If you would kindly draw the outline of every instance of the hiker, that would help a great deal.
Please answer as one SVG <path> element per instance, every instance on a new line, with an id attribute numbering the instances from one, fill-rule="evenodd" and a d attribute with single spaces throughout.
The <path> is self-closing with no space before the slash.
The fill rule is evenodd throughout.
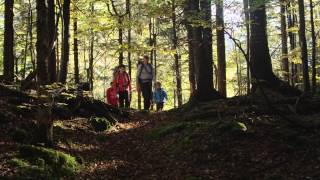
<path id="1" fill-rule="evenodd" d="M 115 75 L 114 80 L 114 84 L 117 89 L 117 90 L 119 97 L 119 107 L 122 108 L 130 108 L 130 101 L 131 85 L 131 81 L 129 76 L 127 72 L 126 73 L 125 65 L 121 65 L 118 67 L 118 71 Z"/>
<path id="2" fill-rule="evenodd" d="M 156 108 L 157 112 L 162 111 L 164 107 L 164 104 L 167 99 L 167 94 L 163 88 L 162 87 L 161 83 L 159 82 L 156 83 L 156 88 L 153 96 L 155 97 L 153 97 L 155 104 L 156 102 Z"/>
<path id="3" fill-rule="evenodd" d="M 148 56 L 144 56 L 143 58 L 143 62 L 138 65 L 137 72 L 137 80 L 139 84 L 140 89 L 142 93 L 142 95 L 144 99 L 144 110 L 149 111 L 152 101 L 152 84 L 154 77 L 154 71 L 152 66 L 149 62 L 149 58 Z"/>
<path id="4" fill-rule="evenodd" d="M 110 88 L 107 89 L 106 94 L 106 103 L 112 106 L 117 107 L 118 107 L 118 99 L 117 90 L 115 86 L 114 87 L 113 82 L 110 83 Z"/>

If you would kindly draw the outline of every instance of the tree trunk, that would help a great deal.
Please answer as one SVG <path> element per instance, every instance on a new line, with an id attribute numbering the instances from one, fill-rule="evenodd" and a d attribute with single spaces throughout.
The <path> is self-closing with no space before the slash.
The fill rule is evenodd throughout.
<path id="1" fill-rule="evenodd" d="M 70 46 L 69 43 L 70 34 L 69 30 L 70 26 L 70 1 L 66 0 L 68 1 L 64 1 L 63 8 L 63 23 L 64 27 L 63 32 L 63 42 L 62 46 L 63 46 L 62 58 L 60 63 L 60 67 L 59 82 L 64 83 L 66 83 L 68 71 L 69 55 Z"/>
<path id="2" fill-rule="evenodd" d="M 197 85 L 197 89 L 193 97 L 196 101 L 208 101 L 219 98 L 221 97 L 217 91 L 213 87 L 213 68 L 212 45 L 212 30 L 211 23 L 212 25 L 211 14 L 211 0 L 209 1 L 205 0 L 201 0 L 201 10 L 199 6 L 199 1 L 187 0 L 185 6 L 185 15 L 186 21 L 190 28 L 187 28 L 191 31 L 193 39 L 188 41 L 191 41 L 192 48 L 194 56 L 195 72 L 196 81 Z M 189 19 L 192 17 L 204 17 L 200 20 L 204 20 L 207 22 L 206 26 L 192 26 L 192 21 L 191 23 Z M 202 13 L 204 13 L 204 16 L 201 16 Z"/>
<path id="3" fill-rule="evenodd" d="M 119 65 L 123 65 L 124 61 L 123 48 L 123 26 L 122 28 L 123 24 L 123 20 L 122 17 L 118 17 L 118 24 L 119 28 L 118 31 L 119 29 L 118 34 L 119 32 L 118 37 L 119 35 L 118 40 L 120 48 L 119 53 Z"/>
<path id="4" fill-rule="evenodd" d="M 304 91 L 306 92 L 310 91 L 309 71 L 308 64 L 308 51 L 305 28 L 306 28 L 305 23 L 305 15 L 304 0 L 298 0 L 299 12 L 299 34 L 300 40 L 301 54 L 303 73 L 303 77 Z"/>
<path id="5" fill-rule="evenodd" d="M 49 45 L 54 44 L 54 42 L 56 39 L 56 34 L 55 15 L 55 5 L 54 0 L 48 0 L 48 21 L 49 39 Z M 57 79 L 56 78 L 57 75 L 56 70 L 56 55 L 55 46 L 53 46 L 53 47 L 50 51 L 50 55 L 48 59 L 48 66 L 49 82 L 52 83 L 56 82 Z"/>
<path id="6" fill-rule="evenodd" d="M 223 4 L 223 0 L 217 0 L 216 3 L 216 20 L 217 28 L 216 26 L 217 40 L 217 48 L 218 76 L 218 90 L 222 96 L 226 97 L 227 96 L 226 87 L 226 61 L 225 48 L 224 23 L 224 15 Z"/>
<path id="7" fill-rule="evenodd" d="M 48 71 L 47 64 L 49 56 L 50 49 L 49 45 L 50 43 L 48 25 L 48 10 L 45 1 L 41 0 L 36 0 L 37 18 L 37 41 L 36 45 L 37 53 L 37 75 L 38 85 L 46 85 L 48 82 Z M 39 132 L 43 132 L 41 136 L 46 144 L 47 145 L 52 145 L 53 134 L 52 130 L 53 124 L 50 112 L 39 109 L 39 113 L 37 121 L 38 127 Z"/>
<path id="8" fill-rule="evenodd" d="M 131 4 L 130 0 L 126 0 L 126 9 L 128 16 L 129 25 L 128 32 L 128 52 L 127 56 L 128 60 L 128 70 L 130 79 L 132 79 L 132 69 L 131 52 Z"/>
<path id="9" fill-rule="evenodd" d="M 175 0 L 172 0 L 172 28 L 173 36 L 172 40 L 173 46 L 172 48 L 175 52 L 174 56 L 175 60 L 174 63 L 174 67 L 176 76 L 176 89 L 177 97 L 178 107 L 181 107 L 183 102 L 182 101 L 182 92 L 181 81 L 180 62 L 179 56 L 177 48 L 178 48 L 178 41 L 176 19 L 176 4 Z"/>
<path id="10" fill-rule="evenodd" d="M 191 26 L 189 25 L 187 25 L 187 29 L 188 47 L 189 51 L 188 52 L 188 59 L 189 57 L 188 64 L 189 75 L 190 91 L 190 96 L 191 98 L 194 94 L 196 90 L 195 72 L 194 57 L 192 42 L 193 36 L 192 38 Z"/>
<path id="11" fill-rule="evenodd" d="M 309 0 L 310 8 L 310 19 L 311 29 L 312 47 L 312 60 L 311 58 L 312 64 L 312 92 L 315 93 L 317 86 L 316 73 L 316 63 L 317 51 L 316 49 L 317 45 L 315 29 L 314 16 L 314 9 L 313 0 Z"/>
<path id="12" fill-rule="evenodd" d="M 154 18 L 153 28 L 152 32 L 153 30 L 153 52 L 154 68 L 154 74 L 155 78 L 154 76 L 155 81 L 157 81 L 157 69 L 158 71 L 157 62 L 157 37 L 156 28 L 157 28 L 156 26 L 158 25 L 156 21 L 156 18 Z"/>
<path id="13" fill-rule="evenodd" d="M 291 9 L 291 4 L 289 1 L 288 6 L 288 27 L 289 29 L 295 27 L 296 22 L 295 19 L 295 14 L 293 10 L 289 10 Z M 297 81 L 296 74 L 297 74 L 296 70 L 296 66 L 294 62 L 291 62 L 291 70 L 290 77 L 291 85 L 294 86 Z M 296 47 L 296 34 L 294 32 L 290 31 L 289 31 L 288 35 L 289 37 L 290 47 L 290 51 L 294 51 Z"/>
<path id="14" fill-rule="evenodd" d="M 94 83 L 93 79 L 94 79 L 93 67 L 94 55 L 93 57 L 94 49 L 94 33 L 92 27 L 90 30 L 90 49 L 89 53 L 90 51 L 89 58 L 89 74 L 88 72 L 89 79 L 90 89 L 92 92 L 94 85 L 93 83 Z M 95 4 L 91 3 L 91 12 L 93 15 L 94 11 L 94 5 Z"/>
<path id="15" fill-rule="evenodd" d="M 46 85 L 48 82 L 48 76 L 47 65 L 49 54 L 49 41 L 48 20 L 48 11 L 45 1 L 41 0 L 37 0 L 37 41 L 36 45 L 37 53 L 37 75 L 38 85 Z"/>
<path id="16" fill-rule="evenodd" d="M 254 0 L 250 0 L 250 4 L 251 12 L 250 10 L 251 26 L 250 51 L 251 57 L 250 66 L 252 77 L 255 79 L 252 82 L 252 92 L 254 92 L 259 88 L 267 88 L 271 90 L 275 91 L 287 96 L 295 96 L 300 95 L 300 91 L 290 87 L 288 84 L 278 79 L 274 74 L 272 69 L 271 58 L 269 52 L 267 34 L 267 30 L 266 11 L 264 3 L 259 3 L 257 4 Z"/>
<path id="17" fill-rule="evenodd" d="M 76 84 L 79 84 L 80 80 L 79 79 L 79 61 L 78 44 L 78 28 L 77 17 L 76 17 L 72 20 L 74 20 L 73 24 L 74 32 L 74 79 Z"/>
<path id="18" fill-rule="evenodd" d="M 243 0 L 244 8 L 245 19 L 246 35 L 246 42 L 247 52 L 246 52 L 248 57 L 247 68 L 247 93 L 248 95 L 251 91 L 251 86 L 250 65 L 250 58 L 251 60 L 250 51 L 250 24 L 249 7 L 249 0 Z"/>
<path id="19" fill-rule="evenodd" d="M 287 5 L 286 0 L 281 0 L 281 10 L 280 14 L 281 18 L 281 30 L 282 48 L 281 66 L 283 76 L 282 74 L 284 80 L 289 83 L 289 68 L 288 51 L 288 47 L 287 43 L 288 43 L 287 39 L 288 37 L 287 33 L 286 16 L 286 7 Z"/>
<path id="20" fill-rule="evenodd" d="M 278 78 L 273 74 L 270 54 L 269 53 L 268 42 L 266 28 L 267 25 L 266 16 L 265 4 L 258 5 L 251 0 L 250 8 L 253 8 L 250 12 L 251 21 L 251 36 L 250 40 L 251 66 L 252 66 L 251 70 L 254 75 L 258 80 L 262 80 L 267 82 L 273 85 L 278 83 Z M 253 80 L 253 85 L 257 85 L 256 84 Z"/>
<path id="21" fill-rule="evenodd" d="M 9 82 L 13 82 L 14 80 L 14 34 L 13 19 L 14 15 L 13 12 L 14 0 L 5 0 L 5 12 L 4 17 L 5 15 L 4 26 L 4 35 L 3 62 L 3 73 L 5 80 Z"/>

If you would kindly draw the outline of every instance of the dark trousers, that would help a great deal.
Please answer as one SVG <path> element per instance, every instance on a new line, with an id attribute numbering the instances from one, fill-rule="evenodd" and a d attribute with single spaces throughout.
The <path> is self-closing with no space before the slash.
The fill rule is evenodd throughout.
<path id="1" fill-rule="evenodd" d="M 151 103 L 152 99 L 152 82 L 144 82 L 140 84 L 141 88 L 140 86 L 142 94 L 142 95 L 144 99 L 144 110 L 149 110 L 150 108 Z"/>
<path id="2" fill-rule="evenodd" d="M 161 103 L 157 103 L 156 105 L 157 111 L 162 111 L 164 106 L 164 103 L 162 101 Z"/>
<path id="3" fill-rule="evenodd" d="M 119 102 L 120 108 L 125 108 L 123 107 L 129 108 L 130 106 L 129 94 L 128 91 L 119 91 Z"/>

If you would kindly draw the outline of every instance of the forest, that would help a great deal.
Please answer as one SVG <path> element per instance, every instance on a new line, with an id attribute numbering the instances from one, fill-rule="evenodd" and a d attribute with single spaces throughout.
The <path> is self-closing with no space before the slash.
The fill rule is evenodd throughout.
<path id="1" fill-rule="evenodd" d="M 0 179 L 163 179 L 266 180 L 318 180 L 320 176 L 320 0 L 0 0 L 0 89 Z"/>

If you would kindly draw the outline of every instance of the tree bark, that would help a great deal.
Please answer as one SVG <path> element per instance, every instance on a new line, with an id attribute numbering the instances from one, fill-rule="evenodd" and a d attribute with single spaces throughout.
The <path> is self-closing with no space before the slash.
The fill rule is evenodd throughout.
<path id="1" fill-rule="evenodd" d="M 132 32 L 131 25 L 131 4 L 130 0 L 126 0 L 126 9 L 128 16 L 129 25 L 128 32 L 128 52 L 127 56 L 128 60 L 128 70 L 130 79 L 132 79 L 132 69 L 131 52 L 131 30 Z"/>
<path id="2" fill-rule="evenodd" d="M 316 71 L 316 65 L 317 49 L 316 50 L 317 45 L 315 29 L 314 14 L 314 9 L 313 0 L 309 0 L 310 10 L 310 19 L 311 29 L 312 47 L 312 60 L 311 58 L 312 64 L 312 92 L 315 93 L 317 86 L 317 81 L 316 76 L 317 72 Z"/>
<path id="3" fill-rule="evenodd" d="M 194 56 L 192 42 L 193 37 L 192 34 L 191 26 L 189 25 L 187 25 L 187 29 L 188 47 L 189 51 L 188 52 L 188 59 L 189 57 L 188 64 L 189 75 L 190 91 L 190 96 L 191 98 L 194 94 L 196 90 L 195 70 L 194 60 Z"/>
<path id="4" fill-rule="evenodd" d="M 78 21 L 76 16 L 73 20 L 74 37 L 74 79 L 76 84 L 79 84 L 80 80 L 79 75 L 79 60 L 78 43 Z"/>
<path id="5" fill-rule="evenodd" d="M 123 17 L 118 17 L 118 27 L 119 25 L 118 32 L 118 40 L 120 48 L 119 53 L 119 65 L 123 65 L 124 61 L 123 46 L 123 26 L 122 28 L 123 24 Z"/>
<path id="6" fill-rule="evenodd" d="M 278 78 L 274 75 L 272 69 L 271 58 L 269 52 L 267 36 L 266 27 L 267 26 L 266 15 L 265 4 L 257 4 L 251 0 L 250 1 L 250 7 L 251 9 L 250 13 L 251 21 L 251 34 L 250 43 L 251 63 L 252 69 L 251 67 L 252 74 L 254 74 L 256 79 L 262 80 L 274 84 L 278 82 Z M 254 81 L 252 85 L 256 85 Z"/>
<path id="7" fill-rule="evenodd" d="M 198 101 L 208 101 L 222 97 L 213 87 L 213 68 L 212 45 L 212 31 L 211 8 L 211 0 L 207 1 L 208 0 L 201 0 L 201 6 L 199 6 L 199 1 L 187 0 L 185 6 L 185 15 L 186 21 L 191 27 L 189 30 L 192 34 L 193 39 L 188 41 L 191 41 L 194 57 L 195 70 L 195 74 L 197 85 L 197 90 L 192 98 Z M 200 19 L 205 20 L 206 24 L 205 26 L 192 26 L 192 22 L 189 21 L 190 17 L 203 17 Z M 204 16 L 200 15 L 204 14 Z"/>
<path id="8" fill-rule="evenodd" d="M 48 76 L 47 65 L 49 54 L 49 41 L 48 20 L 48 10 L 45 1 L 41 0 L 37 0 L 37 8 L 36 6 L 37 12 L 37 41 L 36 45 L 37 53 L 37 77 L 38 85 L 46 85 L 48 82 Z"/>
<path id="9" fill-rule="evenodd" d="M 94 33 L 92 27 L 90 30 L 90 42 L 89 59 L 89 67 L 88 71 L 89 73 L 88 72 L 89 79 L 90 89 L 92 92 L 94 85 L 94 80 L 93 82 L 94 77 L 93 68 L 94 55 L 93 57 L 94 49 Z M 95 4 L 91 3 L 91 12 L 93 15 L 94 11 L 94 5 Z"/>
<path id="10" fill-rule="evenodd" d="M 250 49 L 251 59 L 250 64 L 251 74 L 254 79 L 252 82 L 252 92 L 256 92 L 259 88 L 267 88 L 283 95 L 290 96 L 296 96 L 302 94 L 296 89 L 292 88 L 286 83 L 277 78 L 274 74 L 272 69 L 271 58 L 269 52 L 267 34 L 267 29 L 266 12 L 265 3 L 257 3 L 253 0 L 250 0 L 250 9 L 251 7 L 250 13 L 251 23 L 250 30 L 251 28 Z"/>
<path id="11" fill-rule="evenodd" d="M 286 20 L 286 7 L 287 5 L 286 0 L 281 0 L 281 10 L 280 14 L 281 18 L 281 31 L 282 49 L 281 66 L 282 71 L 283 75 L 282 74 L 284 81 L 285 81 L 289 83 L 289 66 L 288 51 L 288 47 L 287 42 L 288 44 L 287 37 L 288 39 Z"/>
<path id="12" fill-rule="evenodd" d="M 248 95 L 251 91 L 251 83 L 250 66 L 250 58 L 251 60 L 250 51 L 250 23 L 249 6 L 249 0 L 243 0 L 244 8 L 245 19 L 246 35 L 246 41 L 247 49 L 246 53 L 248 57 L 247 68 L 247 93 Z"/>
<path id="13" fill-rule="evenodd" d="M 295 13 L 292 9 L 291 11 L 291 4 L 289 1 L 288 6 L 288 27 L 289 29 L 295 27 L 296 23 Z M 291 65 L 290 79 L 292 87 L 293 86 L 295 86 L 295 84 L 297 81 L 297 75 L 296 66 L 294 62 L 291 62 L 290 67 Z M 289 31 L 288 35 L 289 37 L 290 51 L 294 51 L 296 47 L 296 34 L 294 32 L 290 31 Z"/>
<path id="14" fill-rule="evenodd" d="M 226 61 L 225 48 L 224 23 L 224 15 L 223 4 L 223 0 L 217 0 L 216 3 L 216 20 L 217 28 L 216 26 L 217 42 L 217 50 L 218 74 L 218 90 L 222 96 L 226 97 L 227 96 L 226 87 Z"/>
<path id="15" fill-rule="evenodd" d="M 55 1 L 53 0 L 48 0 L 48 21 L 49 39 L 49 43 L 50 45 L 53 44 L 56 39 L 56 34 L 55 15 Z M 50 51 L 50 55 L 48 59 L 48 69 L 49 79 L 49 83 L 53 83 L 56 82 L 57 78 L 56 65 L 56 55 L 55 46 L 53 46 L 53 47 Z"/>
<path id="16" fill-rule="evenodd" d="M 309 71 L 308 62 L 308 51 L 305 28 L 306 28 L 305 23 L 305 15 L 304 0 L 298 0 L 299 14 L 299 34 L 300 40 L 301 54 L 303 73 L 303 77 L 304 91 L 306 92 L 310 91 Z"/>
<path id="17" fill-rule="evenodd" d="M 176 76 L 176 89 L 177 97 L 178 107 L 181 107 L 183 102 L 182 101 L 182 92 L 181 81 L 180 62 L 179 56 L 177 48 L 178 48 L 178 42 L 176 18 L 176 4 L 175 0 L 172 0 L 172 29 L 173 35 L 172 42 L 173 44 L 172 49 L 175 51 L 174 56 L 174 67 Z"/>
<path id="18" fill-rule="evenodd" d="M 3 73 L 5 80 L 9 82 L 13 82 L 14 80 L 14 34 L 13 19 L 14 15 L 13 12 L 14 0 L 5 0 L 5 10 L 4 17 L 5 15 L 4 26 L 4 39 L 3 58 Z"/>
<path id="19" fill-rule="evenodd" d="M 63 23 L 64 27 L 63 32 L 63 42 L 62 46 L 63 46 L 62 56 L 60 64 L 60 71 L 59 78 L 59 82 L 64 83 L 66 83 L 68 71 L 69 56 L 70 46 L 69 42 L 70 34 L 70 30 L 69 32 L 70 26 L 70 2 L 69 0 L 65 0 L 63 6 Z"/>

